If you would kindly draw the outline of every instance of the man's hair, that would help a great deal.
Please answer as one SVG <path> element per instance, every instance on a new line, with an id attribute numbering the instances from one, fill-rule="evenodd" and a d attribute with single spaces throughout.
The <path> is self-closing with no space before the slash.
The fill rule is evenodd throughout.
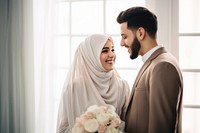
<path id="1" fill-rule="evenodd" d="M 151 12 L 146 8 L 142 7 L 133 7 L 131 8 L 130 8 L 121 12 L 120 13 L 117 18 L 117 22 L 120 24 L 126 22 L 127 22 L 127 28 L 132 30 L 137 29 L 140 27 L 143 27 L 147 33 L 148 33 L 150 37 L 155 38 L 156 38 L 157 28 L 158 24 L 157 23 L 157 18 L 155 14 Z"/>

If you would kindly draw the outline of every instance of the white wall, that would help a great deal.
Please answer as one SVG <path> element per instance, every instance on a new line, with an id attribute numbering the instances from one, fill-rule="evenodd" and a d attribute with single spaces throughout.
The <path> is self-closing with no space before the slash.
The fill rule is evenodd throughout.
<path id="1" fill-rule="evenodd" d="M 179 18 L 178 17 L 179 11 L 178 4 L 178 0 L 146 0 L 146 7 L 150 9 L 151 11 L 155 13 L 158 18 L 158 30 L 157 39 L 159 44 L 165 46 L 178 60 L 178 54 L 179 56 L 178 49 L 178 22 Z"/>

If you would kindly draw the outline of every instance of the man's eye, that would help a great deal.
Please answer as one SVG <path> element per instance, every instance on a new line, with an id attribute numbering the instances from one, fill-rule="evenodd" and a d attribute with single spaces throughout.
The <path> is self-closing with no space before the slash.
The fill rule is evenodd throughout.
<path id="1" fill-rule="evenodd" d="M 126 36 L 121 37 L 124 39 L 125 39 L 128 37 Z"/>
<path id="2" fill-rule="evenodd" d="M 114 50 L 116 49 L 112 49 L 112 52 L 116 51 Z"/>

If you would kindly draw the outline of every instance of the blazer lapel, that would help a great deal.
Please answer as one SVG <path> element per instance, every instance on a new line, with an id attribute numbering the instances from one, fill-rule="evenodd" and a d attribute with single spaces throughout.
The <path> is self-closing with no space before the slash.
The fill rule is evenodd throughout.
<path id="1" fill-rule="evenodd" d="M 129 107 L 130 101 L 131 101 L 135 91 L 135 87 L 136 88 L 139 81 L 144 72 L 148 67 L 151 63 L 152 59 L 153 60 L 158 56 L 163 53 L 166 53 L 167 52 L 164 47 L 160 47 L 162 48 L 157 49 L 149 58 L 144 64 L 140 70 L 136 78 L 133 86 L 132 89 L 129 100 L 128 105 Z"/>
<path id="2" fill-rule="evenodd" d="M 130 101 L 131 101 L 135 91 L 135 89 L 137 85 L 139 80 L 143 73 L 150 64 L 150 61 L 147 62 L 147 60 L 140 70 L 136 78 L 133 86 L 132 89 L 129 100 L 128 104 L 129 106 Z"/>

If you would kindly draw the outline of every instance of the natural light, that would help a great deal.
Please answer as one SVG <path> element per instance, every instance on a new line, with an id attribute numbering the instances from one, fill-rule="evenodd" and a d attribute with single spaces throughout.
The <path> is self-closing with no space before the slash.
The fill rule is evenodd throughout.
<path id="1" fill-rule="evenodd" d="M 61 90 L 76 49 L 80 42 L 87 36 L 93 33 L 100 33 L 109 34 L 113 37 L 117 56 L 116 67 L 121 77 L 127 80 L 131 88 L 135 78 L 142 63 L 141 57 L 131 61 L 128 57 L 129 56 L 127 50 L 120 47 L 120 35 L 119 26 L 116 21 L 116 17 L 119 12 L 134 5 L 146 6 L 145 0 L 127 0 L 123 1 L 119 0 L 93 0 L 95 1 L 87 0 L 63 0 L 56 2 L 46 4 L 47 11 L 42 14 L 36 10 L 35 15 L 36 20 L 35 23 L 36 28 L 35 33 L 36 34 L 35 59 L 37 72 L 36 73 L 36 94 L 37 98 L 36 105 L 36 112 L 43 112 L 35 118 L 39 121 L 44 118 L 44 122 L 40 122 L 36 124 L 37 130 L 39 132 L 44 129 L 45 132 L 54 132 L 56 127 L 57 112 Z M 198 82 L 200 79 L 200 63 L 198 62 L 199 52 L 200 47 L 199 43 L 200 39 L 199 35 L 200 31 L 198 24 L 200 20 L 199 2 L 194 0 L 192 1 L 182 0 L 179 4 L 180 11 L 179 30 L 179 47 L 177 51 L 179 51 L 179 59 L 180 65 L 183 70 L 184 80 L 184 105 L 186 105 L 184 109 L 183 124 L 183 133 L 196 133 L 200 132 L 200 128 L 198 124 L 200 121 L 200 98 L 198 97 L 200 84 Z M 50 31 L 47 33 L 41 33 L 46 30 Z M 38 57 L 39 55 L 43 55 L 43 57 Z M 35 9 L 39 9 L 38 5 Z M 152 7 L 156 11 L 156 7 Z M 52 12 L 48 12 L 51 8 Z M 188 22 L 192 27 L 188 26 Z M 43 41 L 41 41 L 41 37 L 43 37 Z M 43 46 L 39 44 L 44 43 Z M 196 14 L 193 16 L 190 14 Z M 164 20 L 158 20 L 162 22 Z M 42 87 L 45 90 L 41 90 Z M 41 26 L 41 21 L 43 22 Z"/>

